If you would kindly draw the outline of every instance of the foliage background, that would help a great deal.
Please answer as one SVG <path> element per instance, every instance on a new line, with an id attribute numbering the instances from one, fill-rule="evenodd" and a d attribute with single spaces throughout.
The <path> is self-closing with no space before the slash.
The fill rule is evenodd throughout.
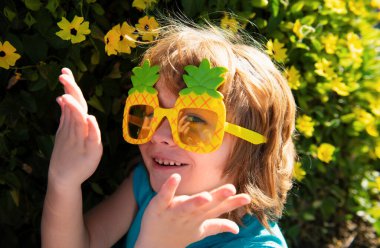
<path id="1" fill-rule="evenodd" d="M 104 146 L 104 154 L 98 170 L 83 186 L 85 209 L 91 207 L 115 189 L 136 160 L 137 150 L 123 141 L 121 131 L 123 103 L 130 85 L 130 69 L 135 66 L 144 47 L 133 48 L 130 54 L 126 53 L 108 56 L 105 50 L 104 36 L 112 27 L 125 21 L 133 26 L 145 15 L 153 16 L 158 13 L 181 12 L 189 18 L 201 23 L 204 18 L 233 31 L 245 30 L 268 46 L 268 51 L 284 70 L 292 87 L 299 109 L 297 124 L 298 133 L 295 137 L 299 156 L 299 162 L 295 171 L 295 186 L 289 196 L 288 204 L 280 224 L 290 247 L 369 247 L 379 245 L 380 223 L 380 176 L 380 149 L 379 126 L 380 105 L 379 30 L 375 27 L 379 20 L 380 1 L 372 0 L 355 1 L 331 0 L 320 1 L 310 0 L 254 0 L 250 1 L 226 0 L 196 0 L 192 1 L 150 0 L 140 1 L 145 7 L 133 7 L 133 1 L 119 0 L 110 1 L 102 0 L 5 0 L 0 2 L 0 42 L 10 42 L 21 56 L 8 70 L 0 67 L 0 247 L 40 247 L 40 222 L 43 200 L 46 188 L 48 163 L 60 114 L 55 98 L 64 92 L 57 79 L 62 67 L 71 67 L 90 107 L 89 112 L 97 117 L 101 129 Z M 91 32 L 83 42 L 73 44 L 58 37 L 55 33 L 61 29 L 56 25 L 64 15 L 70 22 L 76 14 L 89 22 Z"/>

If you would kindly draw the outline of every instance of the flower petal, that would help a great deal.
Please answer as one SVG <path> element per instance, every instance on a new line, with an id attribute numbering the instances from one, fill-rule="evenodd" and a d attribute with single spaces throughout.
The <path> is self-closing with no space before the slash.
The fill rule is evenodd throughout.
<path id="1" fill-rule="evenodd" d="M 79 29 L 81 24 L 84 20 L 84 18 L 82 17 L 75 16 L 72 22 L 71 23 L 72 27 L 76 28 L 77 30 Z"/>
<path id="2" fill-rule="evenodd" d="M 5 41 L 3 45 L 3 51 L 7 54 L 13 53 L 17 50 L 7 41 Z"/>
<path id="3" fill-rule="evenodd" d="M 17 60 L 21 57 L 20 55 L 16 53 L 11 53 L 13 54 L 10 54 L 6 56 L 5 57 L 6 62 L 11 66 L 14 66 Z"/>
<path id="4" fill-rule="evenodd" d="M 57 32 L 56 31 L 56 35 L 60 37 L 61 39 L 66 40 L 70 40 L 71 38 L 71 34 L 69 30 L 61 30 Z"/>
<path id="5" fill-rule="evenodd" d="M 70 22 L 64 17 L 62 17 L 62 20 L 56 24 L 62 29 L 70 29 Z"/>
<path id="6" fill-rule="evenodd" d="M 71 38 L 71 42 L 74 43 L 72 44 L 79 43 L 85 40 L 86 38 L 84 35 L 78 34 L 76 36 L 72 36 Z"/>
<path id="7" fill-rule="evenodd" d="M 9 65 L 6 61 L 4 57 L 2 58 L 0 58 L 0 67 L 4 68 L 5 69 L 9 69 Z"/>

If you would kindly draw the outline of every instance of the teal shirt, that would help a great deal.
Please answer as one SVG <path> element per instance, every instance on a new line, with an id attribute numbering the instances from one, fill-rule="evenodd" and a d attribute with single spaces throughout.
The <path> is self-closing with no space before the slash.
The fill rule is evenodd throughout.
<path id="1" fill-rule="evenodd" d="M 189 245 L 188 248 L 206 248 L 204 247 L 217 248 L 221 247 L 226 248 L 272 247 L 281 248 L 279 247 L 288 248 L 280 230 L 276 223 L 270 223 L 272 234 L 262 226 L 255 216 L 245 215 L 242 220 L 245 226 L 239 226 L 240 230 L 238 234 L 227 233 L 223 233 L 207 237 L 204 239 Z M 138 237 L 140 229 L 142 218 L 145 210 L 151 200 L 156 194 L 151 187 L 149 181 L 149 177 L 144 165 L 139 164 L 134 171 L 133 180 L 133 189 L 138 207 L 138 212 L 127 234 L 125 245 L 126 248 L 133 248 Z"/>

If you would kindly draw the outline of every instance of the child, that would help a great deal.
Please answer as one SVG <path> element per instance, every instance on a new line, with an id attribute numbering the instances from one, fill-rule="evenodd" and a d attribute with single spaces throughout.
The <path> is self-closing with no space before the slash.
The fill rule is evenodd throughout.
<path id="1" fill-rule="evenodd" d="M 64 68 L 59 78 L 65 89 L 65 94 L 57 98 L 62 114 L 50 163 L 47 190 L 42 220 L 42 247 L 110 247 L 127 233 L 124 247 L 287 247 L 276 221 L 281 215 L 288 191 L 291 187 L 291 177 L 295 153 L 291 137 L 294 129 L 295 105 L 291 92 L 280 72 L 266 55 L 255 47 L 244 44 L 242 39 L 211 26 L 199 28 L 177 24 L 166 27 L 161 33 L 161 37 L 145 54 L 140 67 L 133 69 L 132 86 L 126 104 L 123 123 L 123 135 L 128 142 L 139 145 L 144 164 L 139 164 L 114 194 L 83 216 L 82 211 L 81 184 L 96 170 L 102 151 L 99 128 L 94 117 L 87 114 L 86 102 L 70 71 Z"/>

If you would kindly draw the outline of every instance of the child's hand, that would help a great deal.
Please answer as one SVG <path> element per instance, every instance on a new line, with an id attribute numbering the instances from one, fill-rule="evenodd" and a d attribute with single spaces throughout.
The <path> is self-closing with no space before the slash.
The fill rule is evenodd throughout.
<path id="1" fill-rule="evenodd" d="M 49 181 L 64 186 L 76 186 L 80 184 L 93 174 L 97 167 L 101 157 L 102 151 L 101 137 L 99 128 L 95 117 L 87 114 L 87 104 L 80 89 L 76 83 L 72 74 L 69 69 L 64 68 L 59 78 L 60 82 L 64 85 L 65 94 L 56 99 L 59 104 L 62 112 L 59 127 L 56 134 L 55 143 L 50 163 L 49 172 Z"/>
<path id="2" fill-rule="evenodd" d="M 176 247 L 184 247 L 192 243 L 200 240 L 208 236 L 224 232 L 239 233 L 239 226 L 232 220 L 217 218 L 223 214 L 250 203 L 250 197 L 246 194 L 237 194 L 234 185 L 224 185 L 210 192 L 204 192 L 190 196 L 174 196 L 181 178 L 178 174 L 174 174 L 165 182 L 156 196 L 152 199 L 145 212 L 142 221 L 140 233 L 135 247 L 163 247 L 167 248 Z"/>

